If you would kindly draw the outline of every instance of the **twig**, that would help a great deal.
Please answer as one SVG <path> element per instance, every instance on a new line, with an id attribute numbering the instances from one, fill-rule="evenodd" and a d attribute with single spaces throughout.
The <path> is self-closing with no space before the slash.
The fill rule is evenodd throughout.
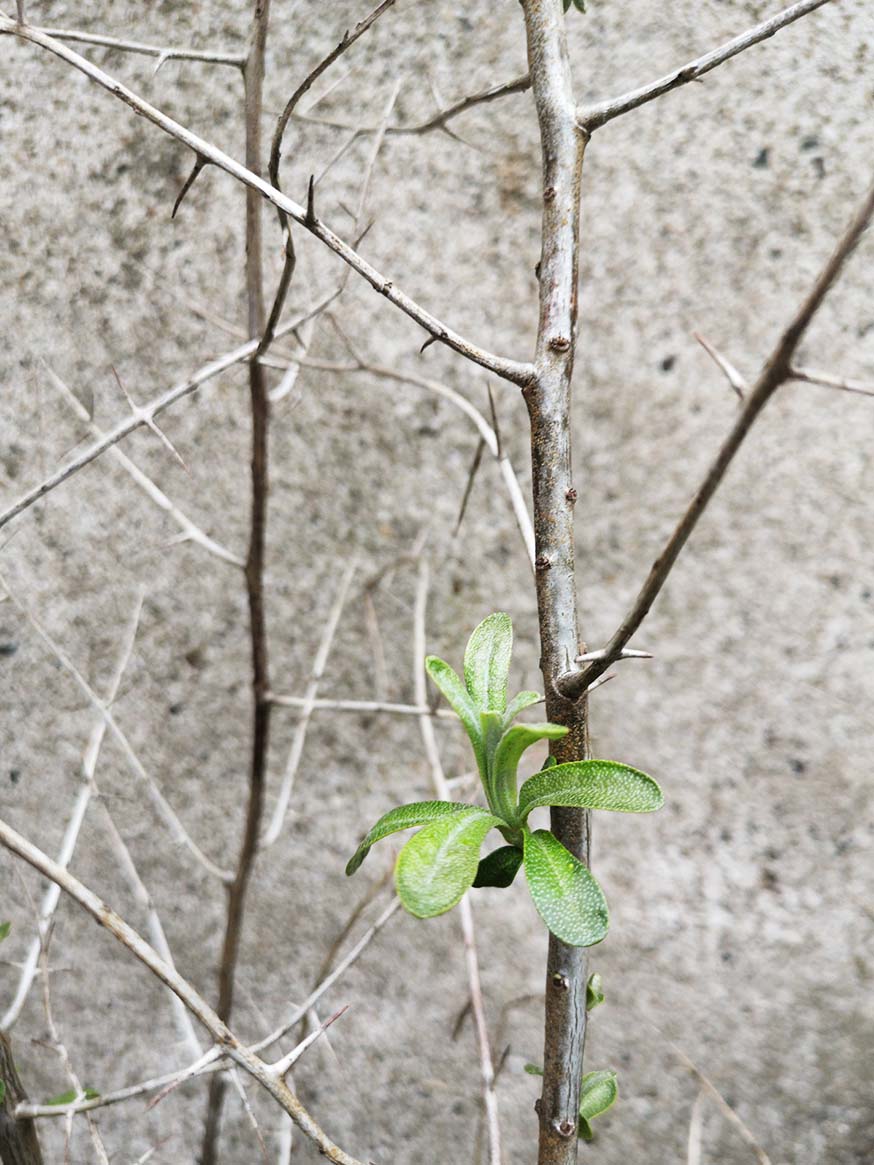
<path id="1" fill-rule="evenodd" d="M 368 362 L 360 358 L 354 363 L 344 363 L 306 356 L 296 357 L 303 366 L 317 369 L 355 374 L 367 374 L 415 386 L 439 396 L 449 401 L 467 415 L 476 427 L 487 448 L 497 462 L 529 560 L 533 569 L 535 556 L 534 543 L 534 532 L 530 515 L 518 478 L 506 452 L 501 449 L 495 431 L 482 414 L 469 400 L 456 390 L 445 384 L 410 372 L 403 372 L 387 366 Z"/>
<path id="2" fill-rule="evenodd" d="M 197 1020 L 204 1026 L 226 1055 L 259 1082 L 316 1145 L 321 1153 L 336 1165 L 362 1165 L 331 1141 L 294 1094 L 253 1051 L 243 1045 L 187 980 L 160 958 L 155 950 L 122 918 L 95 894 L 5 822 L 0 819 L 0 843 L 46 877 L 54 881 L 103 927 L 152 972 L 155 977 L 178 996 Z M 87 1105 L 79 1105 L 76 1111 L 84 1111 Z M 62 1107 L 58 1115 L 66 1115 Z"/>
<path id="3" fill-rule="evenodd" d="M 15 605 L 22 613 L 40 638 L 64 669 L 68 672 L 91 703 L 103 718 L 109 730 L 120 747 L 132 771 L 144 785 L 159 815 L 164 821 L 176 841 L 187 849 L 207 872 L 225 882 L 232 876 L 212 862 L 195 843 L 166 799 L 154 779 L 146 770 L 136 754 L 127 737 L 119 726 L 107 704 L 98 696 L 64 650 L 52 638 L 30 610 L 13 592 L 4 576 L 0 573 L 0 582 Z"/>
<path id="4" fill-rule="evenodd" d="M 317 1029 L 302 1040 L 286 1055 L 271 1065 L 271 1069 L 279 1078 L 284 1079 L 294 1065 L 315 1041 L 319 1039 L 331 1025 L 343 1015 L 348 1009 L 348 1004 L 337 1011 L 330 1017 L 319 1025 Z"/>
<path id="5" fill-rule="evenodd" d="M 700 77 L 750 47 L 770 37 L 783 28 L 829 2 L 831 0 L 801 0 L 705 55 L 693 60 L 653 82 L 623 95 L 577 111 L 578 124 L 588 135 L 611 120 Z"/>
<path id="6" fill-rule="evenodd" d="M 108 36 L 73 30 L 42 27 L 37 27 L 30 30 L 62 41 L 90 44 L 119 51 L 159 58 L 159 63 L 155 71 L 166 61 L 174 59 L 196 61 L 230 66 L 242 69 L 245 63 L 245 55 L 238 53 L 159 46 Z"/>
<path id="7" fill-rule="evenodd" d="M 704 1101 L 707 1094 L 703 1086 L 697 1092 L 691 1111 L 688 1134 L 687 1151 L 687 1165 L 701 1165 L 701 1154 L 702 1142 Z"/>
<path id="8" fill-rule="evenodd" d="M 387 299 L 438 340 L 473 362 L 485 367 L 501 378 L 520 385 L 528 384 L 531 376 L 531 365 L 497 356 L 477 346 L 444 324 L 398 288 L 320 220 L 308 225 L 305 209 L 252 171 L 221 150 L 170 118 L 119 81 L 58 41 L 25 26 L 20 26 L 6 16 L 0 16 L 0 35 L 14 35 L 47 50 L 83 73 L 169 135 L 207 158 L 215 165 L 248 187 L 261 193 L 268 201 L 305 227 Z"/>
<path id="9" fill-rule="evenodd" d="M 78 1098 L 85 1096 L 85 1090 L 74 1068 L 68 1051 L 60 1036 L 60 1032 L 55 1021 L 52 1007 L 49 962 L 48 958 L 50 930 L 43 937 L 40 955 L 44 1010 L 49 1036 L 55 1051 L 59 1057 L 68 1080 Z M 99 1165 L 109 1165 L 108 1156 L 97 1126 L 91 1114 L 87 1112 L 86 1120 L 92 1143 Z M 71 1113 L 66 1119 L 66 1141 L 69 1146 L 72 1134 L 73 1118 Z"/>
<path id="10" fill-rule="evenodd" d="M 216 1012 L 225 1024 L 231 1021 L 247 892 L 257 852 L 263 817 L 272 705 L 268 698 L 270 686 L 264 584 L 268 494 L 270 485 L 269 444 L 270 402 L 266 371 L 254 358 L 248 365 L 251 425 L 250 512 L 249 544 L 244 571 L 249 614 L 252 707 L 248 794 L 241 842 L 234 877 L 228 888 L 226 923 L 218 971 L 219 991 Z M 261 172 L 264 62 L 271 0 L 253 0 L 248 53 L 244 68 L 246 165 L 256 174 Z M 246 188 L 245 273 L 249 336 L 262 338 L 254 355 L 260 354 L 266 336 L 262 247 L 262 203 L 255 189 Z M 215 1165 L 224 1093 L 224 1076 L 216 1075 L 210 1081 L 204 1132 L 200 1156 L 200 1165 Z M 272 323 L 269 339 L 273 338 L 279 313 Z"/>
<path id="11" fill-rule="evenodd" d="M 311 711 L 326 710 L 367 714 L 411 715 L 416 716 L 427 715 L 447 720 L 457 720 L 455 714 L 447 709 L 432 709 L 428 706 L 410 705 L 379 701 L 371 701 L 340 699 L 310 699 L 306 696 L 300 697 L 271 693 L 270 698 L 274 704 L 286 707 Z"/>
<path id="12" fill-rule="evenodd" d="M 98 758 L 107 727 L 102 715 L 94 724 L 82 762 L 82 776 L 83 780 L 63 837 L 57 860 L 61 867 L 66 868 L 73 856 L 88 806 L 95 791 L 94 778 Z M 0 1022 L 0 1030 L 8 1032 L 17 1020 L 29 994 L 39 964 L 40 954 L 60 898 L 60 888 L 52 881 L 43 896 L 38 917 L 37 932 L 26 955 L 15 994 Z M 142 608 L 143 594 L 139 592 L 129 627 L 123 638 L 121 650 L 107 690 L 107 704 L 111 706 L 117 695 L 124 674 L 132 654 Z"/>
<path id="13" fill-rule="evenodd" d="M 448 121 L 476 106 L 489 103 L 508 95 L 523 92 L 530 88 L 530 76 L 525 74 L 507 82 L 497 84 L 462 98 L 424 121 L 409 125 L 387 126 L 386 133 L 390 136 L 423 135 L 434 130 L 444 130 Z M 355 126 L 345 121 L 324 117 L 311 116 L 308 110 L 293 115 L 303 121 L 332 128 L 351 131 L 356 138 L 361 135 L 378 131 L 378 126 Z"/>
<path id="14" fill-rule="evenodd" d="M 271 144 L 268 172 L 272 183 L 276 189 L 280 189 L 280 169 L 283 138 L 289 120 L 299 101 L 309 90 L 317 79 L 374 24 L 384 12 L 394 5 L 395 0 L 382 0 L 379 4 L 350 31 L 346 32 L 336 47 L 316 65 L 298 86 L 288 100 L 277 122 Z"/>
<path id="15" fill-rule="evenodd" d="M 561 690 L 570 698 L 587 686 L 612 664 L 639 627 L 667 579 L 682 549 L 714 494 L 744 439 L 761 411 L 780 386 L 793 377 L 792 361 L 795 352 L 809 325 L 841 271 L 845 262 L 858 244 L 874 212 L 874 185 L 860 204 L 833 253 L 819 275 L 809 293 L 781 337 L 748 395 L 733 427 L 709 468 L 701 485 L 652 568 L 632 607 L 607 645 L 604 656 L 581 671 L 567 674 L 561 678 Z"/>
<path id="16" fill-rule="evenodd" d="M 151 1092 L 172 1087 L 201 1075 L 224 1070 L 229 1066 L 224 1047 L 216 1046 L 185 1068 L 113 1091 L 103 1092 L 99 1097 L 65 1106 L 35 1104 L 22 1101 L 15 1110 L 18 1118 L 54 1118 L 65 1116 L 68 1111 L 79 1113 L 127 1101 Z M 386 909 L 330 973 L 313 991 L 303 1004 L 295 1008 L 290 1017 L 266 1037 L 248 1049 L 256 1054 L 274 1045 L 299 1023 L 321 998 L 358 959 L 367 947 L 400 907 L 400 900 L 395 897 Z"/>
<path id="17" fill-rule="evenodd" d="M 459 907 L 471 1006 L 475 1024 L 479 1054 L 483 1101 L 489 1142 L 489 1165 L 502 1165 L 500 1126 L 499 1122 L 494 1067 L 485 1013 L 476 943 L 474 919 L 469 896 L 464 896 Z M 429 583 L 428 563 L 422 557 L 419 567 L 414 616 L 414 641 L 413 662 L 415 694 L 418 705 L 427 704 L 427 694 L 424 661 L 427 650 L 426 633 L 426 613 Z M 436 796 L 441 800 L 450 800 L 451 796 L 440 758 L 432 718 L 425 713 L 419 716 L 420 730 Z"/>
<path id="18" fill-rule="evenodd" d="M 242 568 L 245 564 L 243 559 L 234 554 L 199 528 L 117 445 L 112 445 L 107 450 L 150 499 L 180 527 L 184 540 L 194 542 L 223 561 Z M 75 394 L 49 366 L 45 365 L 50 381 L 80 420 L 87 424 L 92 436 L 102 443 L 107 436 L 94 422 Z"/>
<path id="19" fill-rule="evenodd" d="M 262 849 L 272 846 L 281 835 L 298 768 L 303 752 L 310 717 L 314 707 L 319 687 L 356 568 L 354 560 L 343 574 L 334 603 L 330 611 L 315 658 L 300 717 L 291 746 L 276 804 L 261 843 Z M 278 704 L 277 698 L 268 693 L 267 698 Z"/>

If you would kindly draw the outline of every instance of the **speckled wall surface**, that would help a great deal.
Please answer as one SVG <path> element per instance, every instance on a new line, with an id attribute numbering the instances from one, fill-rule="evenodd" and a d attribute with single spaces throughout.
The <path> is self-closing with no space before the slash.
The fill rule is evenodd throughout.
<path id="1" fill-rule="evenodd" d="M 613 907 L 611 935 L 592 955 L 609 999 L 592 1019 L 588 1064 L 619 1069 L 621 1098 L 583 1158 L 604 1165 L 684 1161 L 690 1110 L 698 1089 L 675 1046 L 712 1079 L 778 1165 L 860 1165 L 874 1158 L 871 744 L 874 678 L 874 400 L 795 384 L 767 407 L 637 640 L 654 661 L 629 665 L 592 700 L 594 752 L 644 767 L 662 781 L 669 803 L 655 819 L 597 816 L 593 862 Z M 612 632 L 734 417 L 736 398 L 691 335 L 698 329 L 748 375 L 755 373 L 872 178 L 874 14 L 864 0 L 840 0 L 690 86 L 599 130 L 587 151 L 584 177 L 581 324 L 574 411 L 581 604 L 586 638 L 596 646 Z M 168 214 L 191 160 L 182 148 L 50 56 L 0 39 L 0 373 L 0 506 L 10 503 L 79 448 L 86 431 L 55 394 L 46 365 L 70 383 L 106 428 L 126 412 L 112 369 L 141 403 L 237 343 L 224 322 L 242 325 L 242 191 L 227 177 L 207 169 L 172 223 Z M 459 537 L 452 536 L 477 433 L 459 410 L 420 389 L 369 376 L 306 370 L 275 412 L 268 579 L 274 685 L 302 695 L 344 564 L 361 560 L 321 694 L 366 699 L 375 684 L 362 581 L 408 551 L 425 524 L 432 571 L 428 647 L 457 662 L 469 629 L 490 609 L 508 609 L 517 627 L 516 684 L 538 686 L 535 603 L 530 573 L 495 463 L 483 464 Z M 239 573 L 190 544 L 108 456 L 3 530 L 0 568 L 99 691 L 105 690 L 139 587 L 147 591 L 136 649 L 113 711 L 198 843 L 225 864 L 234 858 L 242 815 L 249 719 L 247 610 Z M 365 255 L 398 285 L 491 350 L 527 359 L 534 341 L 540 149 L 529 95 L 518 95 L 463 115 L 447 135 L 387 138 L 374 173 Z M 397 1164 L 473 1160 L 479 1080 L 471 1026 L 451 1035 L 467 989 L 456 916 L 426 923 L 398 916 L 324 1002 L 323 1013 L 353 1005 L 297 1072 L 297 1089 L 335 1139 L 365 1160 Z M 358 896 L 390 866 L 388 845 L 350 885 L 342 868 L 363 828 L 392 805 L 431 794 L 416 721 L 315 713 L 282 841 L 260 862 L 247 916 L 236 1027 L 255 1038 L 301 998 Z M 400 0 L 336 70 L 346 77 L 318 109 L 345 121 L 373 124 L 398 78 L 397 120 L 411 122 L 454 98 L 525 71 L 521 15 L 512 1 Z M 75 796 L 94 712 L 9 602 L 0 607 L 0 804 L 4 818 L 54 853 Z M 183 1062 L 166 1000 L 147 975 L 73 906 L 62 904 L 52 940 L 53 994 L 64 1037 L 83 1080 L 103 1092 Z M 640 84 L 739 32 L 778 7 L 764 3 L 596 0 L 569 21 L 579 98 L 590 102 Z M 147 432 L 123 447 L 191 518 L 240 554 L 246 539 L 248 406 L 243 372 L 222 374 L 163 418 L 187 471 Z M 534 1160 L 536 1083 L 521 1067 L 542 1054 L 539 1003 L 507 1004 L 541 989 L 546 935 L 520 886 L 475 896 L 489 1014 L 510 1052 L 498 1086 L 510 1165 Z M 116 745 L 107 740 L 98 767 L 100 787 L 162 913 L 179 968 L 213 998 L 224 896 L 168 837 Z M 243 46 L 246 4 L 30 3 L 31 20 L 169 44 Z M 92 48 L 82 50 L 181 121 L 242 157 L 241 87 L 235 75 L 196 63 L 153 63 Z M 420 358 L 421 332 L 353 276 L 338 308 L 343 328 L 371 361 L 440 378 L 486 409 L 486 376 L 433 346 Z M 803 343 L 803 364 L 874 381 L 873 241 L 868 237 Z M 99 1122 L 114 1161 L 190 1162 L 197 1148 L 206 1092 L 193 1083 L 145 1113 L 141 1103 L 106 1110 Z M 274 0 L 266 91 L 267 133 L 288 92 L 367 5 Z M 412 701 L 412 569 L 402 561 L 376 597 L 394 701 Z M 41 881 L 1 854 L 0 914 L 15 923 L 0 964 L 0 1007 L 15 986 Z M 142 928 L 146 920 L 120 876 L 98 813 L 88 816 L 72 869 Z M 66 1089 L 35 991 L 14 1032 L 21 1071 L 35 1096 Z M 335 130 L 294 124 L 286 151 L 285 186 L 296 198 L 342 139 Z M 360 140 L 322 183 L 320 214 L 345 233 L 369 148 Z M 493 385 L 505 444 L 528 493 L 527 420 L 517 389 Z M 316 242 L 303 238 L 294 309 L 335 285 L 342 268 Z M 702 1161 L 738 1165 L 755 1159 L 737 1130 L 708 1104 Z M 237 1100 L 228 1100 L 224 1161 L 253 1162 L 259 1151 Z M 294 732 L 295 713 L 277 710 L 270 759 L 272 804 Z M 439 726 L 448 773 L 468 767 L 460 731 Z M 311 352 L 345 361 L 338 332 L 321 322 Z M 264 220 L 272 278 L 282 255 L 272 216 Z M 60 1123 L 45 1132 L 48 1160 L 63 1159 Z M 71 1161 L 93 1160 L 85 1129 L 77 1130 Z M 257 1100 L 266 1133 L 275 1135 L 278 1113 Z"/>

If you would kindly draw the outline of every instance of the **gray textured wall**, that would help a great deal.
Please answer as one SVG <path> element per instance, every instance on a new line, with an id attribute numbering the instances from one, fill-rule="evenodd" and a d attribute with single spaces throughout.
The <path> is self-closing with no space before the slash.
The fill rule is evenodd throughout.
<path id="1" fill-rule="evenodd" d="M 758 424 L 638 638 L 657 658 L 629 666 L 592 701 L 595 752 L 643 766 L 663 782 L 669 803 L 655 819 L 598 816 L 593 861 L 613 907 L 611 936 L 593 955 L 609 996 L 592 1023 L 589 1064 L 619 1069 L 622 1098 L 585 1159 L 605 1164 L 683 1160 L 695 1083 L 671 1045 L 681 1048 L 722 1091 L 779 1165 L 859 1165 L 874 1158 L 872 875 L 872 400 L 801 385 L 784 388 Z M 734 396 L 690 335 L 697 328 L 752 375 L 811 280 L 872 176 L 872 13 L 863 0 L 836 2 L 696 83 L 599 131 L 585 159 L 581 328 L 575 406 L 580 593 L 586 636 L 597 645 L 612 631 L 735 414 Z M 0 208 L 2 212 L 0 502 L 11 501 L 63 461 L 86 435 L 50 387 L 43 361 L 93 402 L 98 422 L 109 425 L 126 412 L 111 367 L 142 402 L 238 341 L 187 304 L 241 324 L 241 189 L 207 170 L 173 223 L 168 212 L 191 160 L 181 148 L 43 52 L 0 41 Z M 343 562 L 358 554 L 363 577 L 405 552 L 426 522 L 433 573 L 428 645 L 457 661 L 468 630 L 490 609 L 507 608 L 517 625 L 517 686 L 537 686 L 536 616 L 530 575 L 495 466 L 483 466 L 460 537 L 451 537 L 476 434 L 460 412 L 410 386 L 307 370 L 275 415 L 269 545 L 269 613 L 276 687 L 302 693 Z M 194 547 L 167 545 L 176 530 L 107 457 L 4 530 L 1 568 L 97 687 L 105 686 L 138 586 L 148 593 L 135 653 L 114 711 L 198 842 L 227 863 L 236 852 L 246 767 L 249 692 L 245 599 L 239 575 Z M 375 173 L 365 254 L 398 284 L 492 350 L 528 357 L 536 314 L 539 154 L 530 97 L 517 95 L 458 120 L 465 146 L 442 135 L 387 140 Z M 466 988 L 456 917 L 425 923 L 398 917 L 325 1002 L 354 1006 L 298 1071 L 297 1088 L 333 1136 L 365 1159 L 400 1163 L 471 1160 L 478 1108 L 473 1032 L 450 1037 Z M 341 869 L 360 830 L 393 804 L 430 795 L 415 721 L 315 717 L 282 843 L 259 866 L 247 921 L 236 1027 L 256 1037 L 301 996 L 354 901 L 391 861 L 387 846 L 350 887 Z M 400 1 L 339 68 L 350 73 L 321 108 L 350 120 L 377 118 L 396 77 L 401 121 L 431 112 L 428 76 L 447 100 L 524 71 L 524 41 L 516 4 Z M 0 606 L 3 816 L 52 853 L 75 795 L 93 712 L 9 603 Z M 66 1042 L 85 1081 L 103 1091 L 182 1062 L 166 1000 L 145 974 L 71 905 L 61 905 L 53 939 L 54 997 Z M 585 101 L 624 91 L 717 44 L 775 9 L 766 3 L 597 0 L 571 21 L 574 70 Z M 165 415 L 165 428 L 189 465 L 186 473 L 148 433 L 124 447 L 192 517 L 239 552 L 247 525 L 247 394 L 238 368 Z M 101 788 L 163 913 L 180 969 L 212 996 L 223 896 L 169 840 L 115 746 L 107 742 L 98 769 Z M 170 43 L 242 45 L 246 4 L 31 3 L 31 19 Z M 179 119 L 241 156 L 240 86 L 233 75 L 188 62 L 164 66 L 91 48 L 87 53 Z M 523 888 L 476 896 L 489 1016 L 540 985 L 546 938 Z M 419 358 L 420 331 L 353 277 L 342 301 L 343 326 L 373 360 L 441 377 L 483 407 L 485 376 L 435 347 Z M 804 341 L 805 364 L 874 380 L 874 319 L 869 238 Z M 268 130 L 286 94 L 366 5 L 274 0 L 266 97 Z M 197 1144 L 205 1091 L 198 1083 L 144 1113 L 142 1104 L 107 1110 L 99 1122 L 115 1161 L 188 1162 Z M 510 1165 L 533 1160 L 535 1082 L 520 1069 L 541 1054 L 538 1003 L 508 1011 L 500 1095 Z M 412 571 L 401 565 L 376 598 L 389 658 L 391 699 L 412 699 Z M 40 881 L 0 854 L 0 915 L 15 921 L 0 964 L 0 1010 L 30 938 Z M 358 581 L 321 691 L 334 696 L 367 697 L 373 668 Z M 35 1096 L 64 1091 L 36 992 L 14 1032 L 22 1071 Z M 88 819 L 72 868 L 141 926 L 96 814 Z M 334 131 L 295 127 L 286 153 L 285 184 L 296 196 L 338 142 Z M 359 142 L 323 185 L 320 213 L 345 231 L 367 151 Z M 526 416 L 516 390 L 495 386 L 504 437 L 527 491 Z M 712 1105 L 706 1109 L 705 1160 L 742 1165 L 752 1152 Z M 340 264 L 304 238 L 296 308 L 338 279 Z M 228 1102 L 225 1161 L 253 1161 L 258 1153 L 236 1100 Z M 296 718 L 279 710 L 271 750 L 271 794 L 277 788 Z M 458 731 L 440 727 L 449 772 L 468 766 Z M 343 359 L 337 333 L 322 325 L 312 351 Z M 77 1131 L 71 1160 L 93 1159 L 84 1130 Z M 271 272 L 280 256 L 271 217 L 266 224 Z M 59 1126 L 45 1134 L 51 1160 L 62 1157 Z M 268 1132 L 278 1127 L 277 1112 L 258 1102 Z"/>

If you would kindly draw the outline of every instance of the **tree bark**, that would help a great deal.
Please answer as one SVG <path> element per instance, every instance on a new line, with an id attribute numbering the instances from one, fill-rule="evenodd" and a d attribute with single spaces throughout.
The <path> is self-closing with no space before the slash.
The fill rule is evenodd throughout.
<path id="1" fill-rule="evenodd" d="M 15 1067 L 10 1040 L 0 1031 L 0 1085 L 3 1091 L 3 1097 L 0 1101 L 0 1162 L 4 1165 L 44 1165 L 34 1120 L 15 1118 L 15 1110 L 18 1104 L 27 1099 Z"/>
<path id="2" fill-rule="evenodd" d="M 541 137 L 543 184 L 542 252 L 539 265 L 540 309 L 533 380 L 523 390 L 530 417 L 534 504 L 535 566 L 543 680 L 548 720 L 568 726 L 569 734 L 551 747 L 559 763 L 589 756 L 586 699 L 569 700 L 556 688 L 557 677 L 570 671 L 580 648 L 577 614 L 574 550 L 574 506 L 577 499 L 572 477 L 570 411 L 577 314 L 578 250 L 580 189 L 585 136 L 577 126 L 560 0 L 523 0 L 530 72 Z M 577 1157 L 577 1125 L 586 1023 L 587 951 L 570 947 L 550 934 L 546 987 L 543 1093 L 538 1104 L 540 1131 L 538 1165 L 573 1165 Z M 560 808 L 551 810 L 551 827 L 557 838 L 582 861 L 589 862 L 589 814 L 577 809 Z"/>

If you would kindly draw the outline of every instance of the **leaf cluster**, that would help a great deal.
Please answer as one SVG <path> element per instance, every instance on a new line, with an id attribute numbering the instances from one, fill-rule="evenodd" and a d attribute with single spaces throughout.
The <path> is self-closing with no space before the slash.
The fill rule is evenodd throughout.
<path id="1" fill-rule="evenodd" d="M 595 760 L 550 763 L 518 788 L 517 769 L 524 751 L 541 740 L 555 741 L 567 734 L 567 728 L 553 723 L 515 724 L 516 716 L 543 698 L 535 691 L 523 691 L 508 702 L 507 691 L 513 639 L 511 619 L 503 612 L 489 615 L 471 634 L 464 657 L 463 679 L 444 661 L 432 655 L 425 660 L 426 671 L 456 713 L 466 732 L 474 753 L 488 808 L 459 802 L 427 801 L 405 805 L 387 812 L 364 837 L 345 870 L 353 875 L 376 842 L 398 831 L 419 827 L 419 832 L 402 848 L 395 867 L 395 886 L 405 908 L 416 917 L 431 918 L 454 907 L 470 887 L 509 887 L 522 865 L 534 904 L 550 931 L 571 946 L 589 946 L 602 941 L 608 930 L 608 910 L 603 891 L 585 864 L 567 850 L 549 830 L 529 828 L 528 817 L 536 807 L 559 806 L 646 813 L 660 808 L 664 800 L 658 784 L 645 773 L 618 762 Z M 494 828 L 502 835 L 505 844 L 480 860 L 481 845 Z"/>

